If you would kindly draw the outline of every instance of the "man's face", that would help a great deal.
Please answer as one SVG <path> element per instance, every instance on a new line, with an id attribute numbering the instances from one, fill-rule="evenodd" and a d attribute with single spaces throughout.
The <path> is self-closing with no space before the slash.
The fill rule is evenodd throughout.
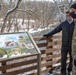
<path id="1" fill-rule="evenodd" d="M 70 12 L 74 12 L 76 15 L 76 9 L 72 8 L 71 7 Z"/>
<path id="2" fill-rule="evenodd" d="M 70 14 L 72 17 L 72 18 L 76 19 L 76 9 L 72 8 L 70 10 Z"/>
<path id="3" fill-rule="evenodd" d="M 69 21 L 73 21 L 73 19 L 68 12 L 66 15 L 66 19 Z"/>

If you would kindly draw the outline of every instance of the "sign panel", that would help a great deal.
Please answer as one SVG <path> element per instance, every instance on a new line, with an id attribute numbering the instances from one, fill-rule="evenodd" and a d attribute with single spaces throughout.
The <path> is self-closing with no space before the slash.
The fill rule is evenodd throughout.
<path id="1" fill-rule="evenodd" d="M 37 54 L 37 51 L 30 37 L 26 31 L 26 33 L 24 32 L 21 32 L 17 33 L 12 33 L 0 34 L 0 59 L 7 58 L 18 57 L 19 56 L 28 55 Z"/>

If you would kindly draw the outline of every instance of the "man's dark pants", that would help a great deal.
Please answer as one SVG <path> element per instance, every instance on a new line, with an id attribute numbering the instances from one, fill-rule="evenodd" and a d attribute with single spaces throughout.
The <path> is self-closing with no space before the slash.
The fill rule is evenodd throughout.
<path id="1" fill-rule="evenodd" d="M 65 51 L 62 47 L 61 52 L 61 73 L 63 74 L 64 73 L 65 75 L 66 71 L 66 66 L 67 56 L 69 52 L 69 54 L 70 59 L 68 67 L 68 72 L 72 71 L 72 49 L 66 50 Z"/>

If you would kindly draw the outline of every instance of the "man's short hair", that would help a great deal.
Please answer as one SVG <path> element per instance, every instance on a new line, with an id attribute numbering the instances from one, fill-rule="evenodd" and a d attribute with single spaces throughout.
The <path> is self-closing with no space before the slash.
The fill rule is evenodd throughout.
<path id="1" fill-rule="evenodd" d="M 70 8 L 72 8 L 76 9 L 76 3 L 73 4 L 73 6 L 72 4 Z"/>

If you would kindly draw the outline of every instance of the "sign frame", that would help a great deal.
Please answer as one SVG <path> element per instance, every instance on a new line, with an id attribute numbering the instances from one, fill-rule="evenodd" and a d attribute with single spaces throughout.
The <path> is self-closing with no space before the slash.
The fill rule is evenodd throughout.
<path id="1" fill-rule="evenodd" d="M 6 65 L 6 61 L 11 61 L 9 60 L 17 59 L 21 58 L 28 57 L 36 55 L 37 57 L 37 75 L 41 75 L 41 53 L 39 49 L 34 40 L 29 32 L 16 32 L 14 33 L 1 33 L 0 35 L 3 35 L 8 34 L 8 35 L 12 34 L 23 33 L 27 33 L 31 41 L 35 48 L 37 52 L 38 53 L 28 55 L 24 55 L 16 57 L 8 58 L 4 58 L 0 60 L 0 61 L 4 67 Z M 5 73 L 7 71 L 2 72 Z M 3 64 L 3 62 L 4 62 L 4 63 Z"/>

